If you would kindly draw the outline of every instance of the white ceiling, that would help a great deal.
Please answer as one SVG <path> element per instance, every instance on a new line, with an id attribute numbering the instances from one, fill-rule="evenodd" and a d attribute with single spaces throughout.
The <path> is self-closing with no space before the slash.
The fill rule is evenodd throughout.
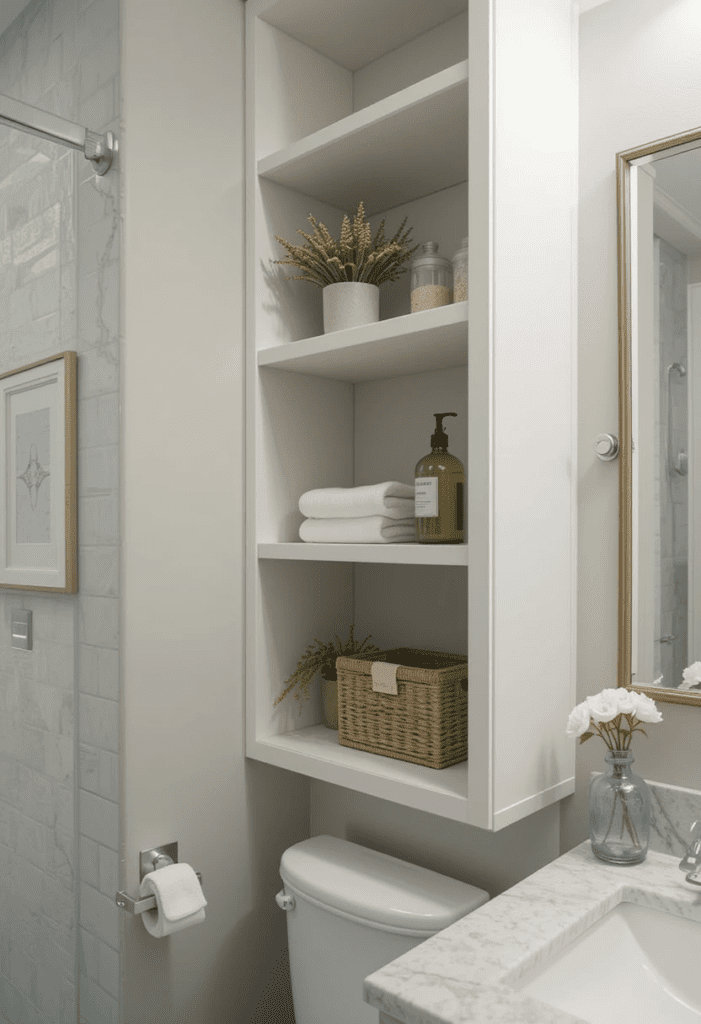
<path id="1" fill-rule="evenodd" d="M 29 0 L 0 0 L 0 36 L 4 32 L 28 4 Z"/>

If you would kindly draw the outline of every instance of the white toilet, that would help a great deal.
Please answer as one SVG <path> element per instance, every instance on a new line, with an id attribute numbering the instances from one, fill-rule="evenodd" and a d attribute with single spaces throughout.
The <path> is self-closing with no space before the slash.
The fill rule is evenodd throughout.
<path id="1" fill-rule="evenodd" d="M 289 951 L 296 1024 L 378 1024 L 378 1011 L 363 1001 L 363 979 L 489 900 L 485 891 L 407 862 L 334 837 L 318 836 L 289 847 L 281 857 L 280 874 L 285 886 L 275 899 L 287 912 Z"/>

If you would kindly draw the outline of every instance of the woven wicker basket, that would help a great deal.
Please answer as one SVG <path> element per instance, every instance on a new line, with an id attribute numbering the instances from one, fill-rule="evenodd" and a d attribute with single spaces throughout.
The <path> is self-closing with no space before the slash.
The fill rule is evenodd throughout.
<path id="1" fill-rule="evenodd" d="M 343 656 L 336 659 L 338 684 L 339 741 L 342 745 L 438 769 L 467 760 L 467 660 L 465 656 L 408 648 L 397 648 L 364 658 Z M 398 694 L 373 691 L 372 666 L 373 661 L 384 661 L 400 665 L 396 675 Z"/>

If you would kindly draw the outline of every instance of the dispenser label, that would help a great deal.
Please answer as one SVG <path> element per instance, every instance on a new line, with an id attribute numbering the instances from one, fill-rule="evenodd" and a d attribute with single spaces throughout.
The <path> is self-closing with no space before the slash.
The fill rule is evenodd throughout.
<path id="1" fill-rule="evenodd" d="M 438 503 L 438 477 L 415 478 L 415 514 L 416 518 L 435 517 L 439 516 Z"/>

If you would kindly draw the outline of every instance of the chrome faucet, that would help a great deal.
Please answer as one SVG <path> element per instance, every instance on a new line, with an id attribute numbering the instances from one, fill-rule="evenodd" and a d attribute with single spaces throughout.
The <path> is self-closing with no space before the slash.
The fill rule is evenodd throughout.
<path id="1" fill-rule="evenodd" d="M 701 871 L 701 821 L 697 821 L 692 824 L 691 831 L 692 839 L 682 860 L 678 865 L 680 870 L 686 872 L 686 881 L 694 885 L 701 886 L 701 879 L 697 877 Z"/>

